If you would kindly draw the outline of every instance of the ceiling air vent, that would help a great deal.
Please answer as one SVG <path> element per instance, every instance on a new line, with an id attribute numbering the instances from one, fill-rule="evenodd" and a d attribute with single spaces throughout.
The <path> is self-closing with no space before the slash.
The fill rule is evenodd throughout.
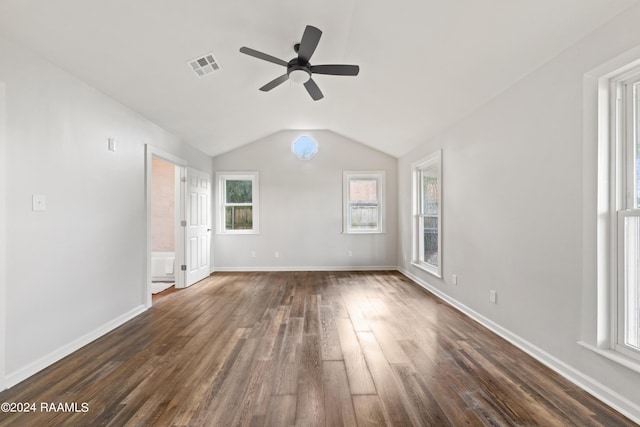
<path id="1" fill-rule="evenodd" d="M 215 71 L 221 70 L 221 67 L 218 62 L 213 55 L 210 53 L 200 57 L 192 60 L 188 62 L 189 65 L 198 76 L 198 77 L 202 77 Z"/>

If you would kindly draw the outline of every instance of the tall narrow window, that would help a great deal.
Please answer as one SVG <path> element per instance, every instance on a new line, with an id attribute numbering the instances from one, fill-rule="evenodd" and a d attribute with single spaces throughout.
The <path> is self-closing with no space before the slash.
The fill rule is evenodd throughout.
<path id="1" fill-rule="evenodd" d="M 225 172 L 223 173 L 217 173 L 218 189 L 218 233 L 237 234 L 254 234 L 259 232 L 258 177 L 258 172 Z"/>
<path id="2" fill-rule="evenodd" d="M 412 165 L 413 175 L 414 215 L 414 226 L 413 230 L 414 244 L 414 250 L 413 265 L 423 269 L 437 276 L 442 277 L 441 270 L 442 258 L 441 243 L 441 154 L 438 152 Z"/>
<path id="3" fill-rule="evenodd" d="M 617 248 L 618 258 L 617 313 L 617 349 L 640 359 L 640 182 L 640 134 L 640 72 L 616 82 L 616 114 L 617 122 L 615 138 L 617 151 L 618 183 L 614 188 L 618 188 L 617 207 L 617 243 L 614 243 Z"/>
<path id="4" fill-rule="evenodd" d="M 384 172 L 344 172 L 343 180 L 344 208 L 344 233 L 380 233 L 384 231 L 384 212 L 383 205 L 384 183 Z"/>

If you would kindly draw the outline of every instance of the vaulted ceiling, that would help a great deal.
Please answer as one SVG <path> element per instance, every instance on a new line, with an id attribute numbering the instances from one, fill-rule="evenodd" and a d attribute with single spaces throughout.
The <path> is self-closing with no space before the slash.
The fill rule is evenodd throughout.
<path id="1" fill-rule="evenodd" d="M 39 54 L 210 155 L 220 154 L 284 129 L 328 129 L 395 156 L 400 156 L 465 116 L 527 74 L 638 0 L 316 0 L 180 0 L 0 0 L 0 32 Z M 359 64 L 361 73 L 356 77 L 313 76 L 326 97 L 315 103 L 299 84 L 287 82 L 267 93 L 257 89 L 286 71 L 283 67 L 241 54 L 238 49 L 244 45 L 288 61 L 295 56 L 293 48 L 309 23 L 324 31 L 311 63 L 315 64 L 336 63 Z M 199 78 L 187 64 L 190 59 L 212 52 L 223 69 Z"/>

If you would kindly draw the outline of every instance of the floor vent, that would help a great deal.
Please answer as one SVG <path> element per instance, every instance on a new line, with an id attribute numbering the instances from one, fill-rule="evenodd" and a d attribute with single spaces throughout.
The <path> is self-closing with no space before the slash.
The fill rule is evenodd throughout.
<path id="1" fill-rule="evenodd" d="M 221 67 L 218 62 L 213 55 L 210 53 L 200 57 L 192 60 L 188 62 L 189 65 L 198 76 L 198 77 L 202 77 L 215 71 L 221 70 Z"/>

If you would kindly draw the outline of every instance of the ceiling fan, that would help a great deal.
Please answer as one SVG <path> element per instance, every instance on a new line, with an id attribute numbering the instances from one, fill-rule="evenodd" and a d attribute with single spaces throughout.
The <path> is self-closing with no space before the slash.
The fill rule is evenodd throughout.
<path id="1" fill-rule="evenodd" d="M 288 80 L 298 83 L 303 84 L 307 91 L 314 101 L 320 100 L 324 96 L 315 82 L 312 78 L 312 74 L 336 75 L 341 76 L 356 76 L 359 72 L 359 66 L 355 65 L 333 64 L 335 65 L 312 65 L 308 62 L 315 51 L 323 31 L 315 27 L 308 25 L 305 29 L 300 43 L 294 45 L 294 50 L 298 55 L 288 62 L 283 60 L 247 47 L 240 48 L 240 52 L 275 64 L 281 65 L 286 67 L 286 73 L 278 77 L 260 88 L 261 91 L 269 91 Z"/>

